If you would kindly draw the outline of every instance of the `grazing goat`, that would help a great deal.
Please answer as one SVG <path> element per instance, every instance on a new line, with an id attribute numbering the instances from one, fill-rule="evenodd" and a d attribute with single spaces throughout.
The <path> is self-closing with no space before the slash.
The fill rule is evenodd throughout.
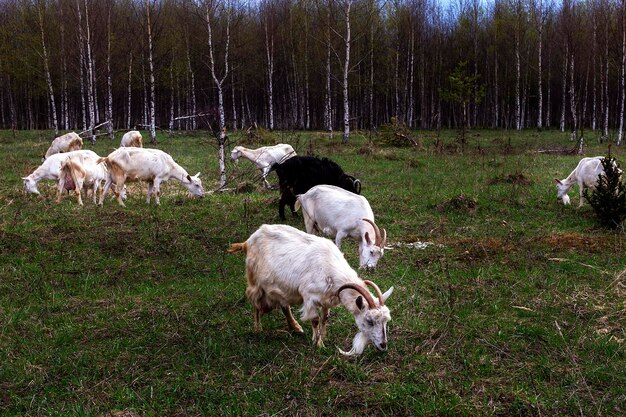
<path id="1" fill-rule="evenodd" d="M 341 303 L 353 314 L 359 331 L 353 340 L 352 350 L 340 353 L 347 355 L 359 355 L 371 341 L 380 352 L 387 349 L 387 322 L 391 319 L 389 309 L 383 303 L 393 291 L 393 286 L 384 295 L 372 281 L 362 281 L 344 258 L 341 252 L 330 240 L 305 233 L 288 225 L 263 225 L 244 242 L 232 244 L 228 252 L 246 252 L 246 272 L 247 284 L 246 295 L 253 307 L 255 330 L 261 331 L 261 316 L 280 306 L 291 330 L 302 333 L 302 329 L 291 313 L 290 305 L 302 304 L 301 317 L 303 321 L 311 321 L 313 332 L 313 340 L 318 347 L 322 347 L 329 309 Z M 367 289 L 370 285 L 377 293 L 377 301 Z"/>
<path id="2" fill-rule="evenodd" d="M 160 204 L 160 183 L 174 179 L 178 181 L 189 190 L 193 196 L 204 197 L 204 190 L 198 173 L 194 176 L 190 176 L 185 169 L 175 162 L 171 156 L 161 150 L 129 147 L 130 148 L 119 148 L 104 158 L 99 158 L 98 163 L 104 163 L 110 171 L 99 202 L 101 206 L 111 184 L 115 182 L 119 205 L 125 206 L 121 196 L 122 188 L 126 181 L 144 180 L 148 182 L 147 204 L 149 204 L 153 194 L 156 206 Z"/>
<path id="3" fill-rule="evenodd" d="M 281 197 L 279 203 L 279 215 L 281 219 L 285 220 L 284 207 L 288 204 L 293 215 L 296 216 L 295 209 L 296 195 L 303 194 L 316 185 L 323 184 L 335 185 L 353 193 L 360 194 L 361 188 L 361 184 L 359 180 L 349 175 L 345 174 L 340 166 L 327 158 L 323 158 L 295 156 L 280 164 L 274 164 L 272 167 L 276 172 L 279 178 L 279 182 L 281 193 Z"/>
<path id="4" fill-rule="evenodd" d="M 241 156 L 254 163 L 262 173 L 262 178 L 266 187 L 270 189 L 270 185 L 266 179 L 267 176 L 271 170 L 272 165 L 276 163 L 279 164 L 292 157 L 297 155 L 292 146 L 288 144 L 278 144 L 278 145 L 263 147 L 256 149 L 249 149 L 242 146 L 238 146 L 234 147 L 231 153 L 231 158 L 236 164 Z"/>
<path id="5" fill-rule="evenodd" d="M 44 179 L 50 179 L 58 182 L 61 174 L 61 166 L 63 162 L 68 156 L 87 155 L 96 159 L 98 158 L 98 155 L 94 152 L 90 150 L 79 150 L 70 152 L 53 154 L 49 157 L 37 168 L 29 175 L 22 178 L 25 191 L 30 193 L 41 194 L 37 188 L 38 182 Z M 72 189 L 75 187 L 67 187 L 70 185 L 66 183 L 66 187 Z"/>
<path id="6" fill-rule="evenodd" d="M 577 166 L 566 179 L 562 180 L 554 179 L 557 187 L 557 200 L 562 201 L 564 205 L 570 205 L 570 198 L 567 194 L 570 188 L 577 183 L 579 187 L 580 199 L 578 208 L 583 207 L 584 195 L 584 188 L 586 187 L 592 189 L 596 187 L 599 176 L 605 173 L 604 172 L 601 161 L 604 157 L 602 156 L 597 156 L 595 157 L 589 157 L 581 159 Z"/>
<path id="7" fill-rule="evenodd" d="M 142 140 L 142 136 L 139 131 L 133 130 L 124 134 L 120 143 L 120 147 L 137 147 L 142 148 L 143 146 Z"/>
<path id="8" fill-rule="evenodd" d="M 96 204 L 97 192 L 101 184 L 109 178 L 109 174 L 106 165 L 98 163 L 99 157 L 92 152 L 90 153 L 81 153 L 74 155 L 70 154 L 61 164 L 61 173 L 58 183 L 57 203 L 61 201 L 62 191 L 67 186 L 66 181 L 69 180 L 69 188 L 73 188 L 76 194 L 79 205 L 83 206 L 81 189 L 91 187 L 94 205 Z M 121 196 L 122 200 L 126 200 L 126 186 L 124 185 L 121 191 Z"/>
<path id="9" fill-rule="evenodd" d="M 50 146 L 43 157 L 43 160 L 45 160 L 54 154 L 68 152 L 82 149 L 83 144 L 83 140 L 74 132 L 70 132 L 54 139 Z"/>
<path id="10" fill-rule="evenodd" d="M 387 235 L 385 229 L 381 231 L 375 223 L 373 213 L 369 203 L 366 198 L 332 185 L 319 185 L 312 188 L 304 194 L 298 196 L 295 205 L 296 212 L 302 206 L 306 232 L 313 234 L 323 233 L 330 236 L 334 236 L 337 247 L 341 249 L 341 242 L 344 237 L 352 237 L 359 243 L 359 267 L 374 268 L 379 260 L 383 255 Z"/>

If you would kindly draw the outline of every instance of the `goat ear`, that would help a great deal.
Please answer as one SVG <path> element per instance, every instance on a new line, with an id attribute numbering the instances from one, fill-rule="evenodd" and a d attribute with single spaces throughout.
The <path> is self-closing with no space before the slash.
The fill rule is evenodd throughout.
<path id="1" fill-rule="evenodd" d="M 394 289 L 394 287 L 390 287 L 386 292 L 382 294 L 383 300 L 384 301 L 388 300 L 387 299 L 392 293 Z"/>
<path id="2" fill-rule="evenodd" d="M 356 299 L 355 302 L 358 309 L 362 311 L 365 307 L 365 305 L 363 297 L 359 295 Z"/>
<path id="3" fill-rule="evenodd" d="M 189 182 L 192 182 L 191 176 L 188 174 L 186 178 Z"/>
<path id="4" fill-rule="evenodd" d="M 199 177 L 201 173 L 199 172 L 193 177 L 198 178 L 199 178 Z"/>
<path id="5" fill-rule="evenodd" d="M 555 178 L 554 179 L 555 183 L 558 185 L 562 185 L 562 183 L 559 179 Z"/>
<path id="6" fill-rule="evenodd" d="M 366 245 L 371 245 L 372 243 L 370 236 L 369 238 L 369 233 L 367 232 L 365 232 L 365 235 L 364 235 L 366 243 L 368 244 Z"/>

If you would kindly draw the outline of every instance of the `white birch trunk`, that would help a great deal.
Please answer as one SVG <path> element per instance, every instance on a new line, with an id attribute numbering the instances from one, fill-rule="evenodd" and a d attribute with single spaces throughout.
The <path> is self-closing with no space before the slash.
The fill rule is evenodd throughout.
<path id="1" fill-rule="evenodd" d="M 545 125 L 546 129 L 551 127 L 551 84 L 551 54 L 549 51 L 548 56 L 548 68 L 547 81 L 548 79 L 547 86 L 547 95 L 546 99 L 547 103 L 546 110 Z"/>
<path id="2" fill-rule="evenodd" d="M 570 61 L 570 107 L 573 120 L 573 128 L 572 139 L 575 139 L 576 134 L 578 127 L 578 118 L 577 111 L 575 90 L 574 79 L 574 54 L 572 53 Z"/>
<path id="3" fill-rule="evenodd" d="M 622 144 L 624 124 L 624 116 L 626 97 L 626 87 L 625 83 L 626 73 L 626 16 L 623 15 L 626 13 L 626 1 L 622 0 L 622 51 L 621 68 L 620 91 L 620 98 L 621 102 L 620 104 L 619 123 L 618 134 L 616 143 L 618 147 Z"/>
<path id="4" fill-rule="evenodd" d="M 597 23 L 596 14 L 594 10 L 593 15 L 593 44 L 592 57 L 593 79 L 592 114 L 592 120 L 591 127 L 594 132 L 596 129 L 597 107 L 597 78 L 596 74 L 597 48 Z"/>
<path id="5" fill-rule="evenodd" d="M 231 99 L 232 105 L 233 121 L 232 126 L 234 131 L 237 131 L 238 117 L 236 106 L 235 87 L 234 75 L 234 71 L 231 71 Z"/>
<path id="6" fill-rule="evenodd" d="M 42 10 L 43 5 L 39 4 L 38 8 L 38 12 L 40 31 L 42 44 L 44 65 L 46 82 L 47 83 L 49 98 L 49 103 L 52 115 L 53 125 L 55 133 L 55 137 L 59 136 L 59 128 L 56 108 L 54 92 L 49 66 L 49 62 L 45 40 L 44 27 L 43 11 Z"/>
<path id="7" fill-rule="evenodd" d="M 304 58 L 305 72 L 305 91 L 304 95 L 305 117 L 305 129 L 309 130 L 311 127 L 310 104 L 309 73 L 308 61 L 309 57 L 308 40 L 309 36 L 308 14 L 305 10 L 305 54 Z"/>
<path id="8" fill-rule="evenodd" d="M 273 33 L 270 41 L 268 30 L 268 26 L 266 21 L 265 26 L 265 40 L 267 63 L 267 81 L 268 105 L 269 127 L 270 131 L 274 129 L 274 121 L 273 98 L 273 81 L 274 63 L 273 54 L 274 50 L 274 46 Z"/>
<path id="9" fill-rule="evenodd" d="M 106 117 L 109 122 L 107 125 L 108 133 L 111 140 L 115 139 L 114 138 L 113 113 L 113 99 L 112 90 L 111 61 L 111 12 L 109 7 L 107 26 L 108 37 L 107 42 L 107 115 Z"/>
<path id="10" fill-rule="evenodd" d="M 143 127 L 148 127 L 148 122 L 149 108 L 147 84 L 146 80 L 145 65 L 145 56 L 142 50 L 142 72 L 143 94 Z"/>
<path id="11" fill-rule="evenodd" d="M 370 73 L 369 98 L 368 102 L 369 106 L 369 130 L 373 129 L 374 123 L 374 113 L 373 109 L 374 95 L 374 26 L 372 23 L 370 30 L 371 30 L 370 35 Z"/>
<path id="12" fill-rule="evenodd" d="M 608 90 L 609 82 L 609 61 L 608 38 L 608 23 L 605 27 L 605 86 L 604 84 L 605 92 L 604 90 L 605 98 L 604 121 L 604 137 L 608 139 L 609 117 L 609 94 Z"/>
<path id="13" fill-rule="evenodd" d="M 79 58 L 81 101 L 82 125 L 82 130 L 83 132 L 87 131 L 86 98 L 85 75 L 85 60 L 84 41 L 84 37 L 82 23 L 82 13 L 80 5 L 80 0 L 76 0 L 77 11 L 78 27 Z"/>
<path id="14" fill-rule="evenodd" d="M 410 50 L 409 80 L 408 97 L 408 101 L 407 122 L 409 127 L 413 127 L 414 111 L 414 60 L 415 56 L 414 52 L 415 36 L 414 30 L 411 31 Z"/>
<path id="15" fill-rule="evenodd" d="M 127 130 L 130 130 L 132 125 L 131 121 L 132 117 L 132 65 L 133 57 L 132 52 L 129 55 L 128 78 L 128 89 L 127 112 Z"/>
<path id="16" fill-rule="evenodd" d="M 564 67 L 563 67 L 562 90 L 562 105 L 561 109 L 560 130 L 562 132 L 566 131 L 565 130 L 566 101 L 567 81 L 568 64 L 569 50 L 567 43 L 566 45 Z"/>
<path id="17" fill-rule="evenodd" d="M 220 124 L 220 128 L 218 144 L 219 146 L 218 155 L 220 174 L 220 189 L 226 185 L 225 157 L 224 148 L 226 136 L 226 127 L 223 94 L 223 84 L 228 75 L 229 68 L 228 63 L 230 36 L 230 19 L 231 15 L 230 2 L 227 6 L 226 39 L 225 43 L 224 64 L 224 70 L 222 78 L 218 78 L 216 71 L 213 50 L 212 34 L 209 3 L 207 3 L 206 10 L 206 17 L 208 32 L 208 40 L 210 63 L 211 75 L 217 88 L 218 96 L 218 108 Z"/>
<path id="18" fill-rule="evenodd" d="M 331 55 L 330 26 L 330 18 L 329 18 L 327 31 L 326 36 L 327 34 L 326 44 L 327 42 L 326 67 L 326 78 L 325 101 L 325 108 L 324 113 L 325 123 L 325 127 L 329 135 L 329 138 L 332 137 L 332 132 L 333 128 L 332 121 L 332 102 L 331 79 Z"/>
<path id="19" fill-rule="evenodd" d="M 543 126 L 543 98 L 542 75 L 542 43 L 543 25 L 542 4 L 542 0 L 539 0 L 539 18 L 538 41 L 538 99 L 537 128 L 542 130 Z"/>
<path id="20" fill-rule="evenodd" d="M 169 129 L 170 135 L 174 128 L 175 116 L 175 104 L 174 85 L 173 68 L 174 58 L 172 55 L 172 59 L 170 67 L 170 116 Z"/>
<path id="21" fill-rule="evenodd" d="M 149 129 L 150 127 L 151 144 L 156 144 L 156 122 L 155 118 L 156 108 L 155 79 L 154 72 L 153 51 L 152 32 L 150 10 L 150 0 L 146 0 L 146 9 L 148 44 L 148 55 L 150 75 L 150 122 Z"/>
<path id="22" fill-rule="evenodd" d="M 348 80 L 350 60 L 351 34 L 350 17 L 350 13 L 352 2 L 352 0 L 347 0 L 346 3 L 345 15 L 346 33 L 344 38 L 345 52 L 345 56 L 343 72 L 343 90 L 344 124 L 344 130 L 342 139 L 342 143 L 345 144 L 348 142 L 350 133 L 350 127 L 349 123 L 350 119 L 350 112 L 348 90 Z"/>
<path id="23" fill-rule="evenodd" d="M 89 112 L 89 132 L 91 132 L 91 143 L 95 145 L 96 139 L 94 128 L 95 126 L 95 119 L 94 86 L 94 72 L 91 45 L 91 38 L 87 0 L 84 0 L 85 14 L 85 25 L 86 35 L 85 39 L 86 45 L 87 77 L 88 104 Z"/>
<path id="24" fill-rule="evenodd" d="M 515 97 L 515 110 L 516 126 L 516 130 L 521 130 L 521 101 L 520 94 L 521 72 L 520 42 L 520 28 L 519 19 L 521 18 L 519 15 L 520 11 L 518 9 L 517 24 L 515 39 L 515 45 L 516 67 Z"/>

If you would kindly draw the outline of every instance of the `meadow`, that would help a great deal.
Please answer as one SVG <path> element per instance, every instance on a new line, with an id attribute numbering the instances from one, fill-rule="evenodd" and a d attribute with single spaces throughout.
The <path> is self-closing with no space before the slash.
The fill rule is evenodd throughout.
<path id="1" fill-rule="evenodd" d="M 0 132 L 0 415 L 192 416 L 197 415 L 390 415 L 471 416 L 624 415 L 626 411 L 626 234 L 600 229 L 589 204 L 578 210 L 578 188 L 571 189 L 572 206 L 557 205 L 554 178 L 565 178 L 575 167 L 581 156 L 539 153 L 540 149 L 573 148 L 568 135 L 553 131 L 471 131 L 462 154 L 454 145 L 454 132 L 413 132 L 418 148 L 385 147 L 367 132 L 356 132 L 346 147 L 318 132 L 275 132 L 269 140 L 292 144 L 299 153 L 330 157 L 363 182 L 362 194 L 369 199 L 379 225 L 387 229 L 389 246 L 375 271 L 360 271 L 361 277 L 375 281 L 383 291 L 392 286 L 396 289 L 387 302 L 391 312 L 388 353 L 379 353 L 371 346 L 358 358 L 344 358 L 336 348 L 348 349 L 357 330 L 351 315 L 341 307 L 332 309 L 325 349 L 314 348 L 308 323 L 303 336 L 289 333 L 279 310 L 263 318 L 263 332 L 254 333 L 251 308 L 245 297 L 244 256 L 225 253 L 230 243 L 243 241 L 263 223 L 280 223 L 277 212 L 278 190 L 263 190 L 258 171 L 247 161 L 227 162 L 228 190 L 192 200 L 175 181 L 164 186 L 160 207 L 145 204 L 145 186 L 131 185 L 125 209 L 109 198 L 101 208 L 86 199 L 82 209 L 71 196 L 56 204 L 53 184 L 40 182 L 41 196 L 23 194 L 21 178 L 38 166 L 51 138 L 50 132 Z M 199 171 L 206 190 L 218 189 L 216 140 L 205 131 L 186 135 L 160 133 L 157 147 L 171 154 L 192 175 Z M 113 142 L 105 137 L 83 147 L 105 155 L 119 145 L 120 133 Z M 342 248 L 351 266 L 358 266 L 356 243 L 346 240 Z M 607 147 L 590 138 L 585 156 L 606 155 Z M 613 147 L 612 153 L 626 166 L 626 149 Z M 286 223 L 304 229 L 302 218 L 287 216 Z M 247 138 L 231 133 L 229 147 Z M 273 172 L 268 178 L 273 185 L 278 183 Z"/>

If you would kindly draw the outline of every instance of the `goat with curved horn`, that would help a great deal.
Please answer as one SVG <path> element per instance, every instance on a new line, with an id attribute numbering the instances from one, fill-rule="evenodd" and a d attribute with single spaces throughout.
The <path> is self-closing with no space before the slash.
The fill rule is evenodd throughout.
<path id="1" fill-rule="evenodd" d="M 332 185 L 317 185 L 304 194 L 298 195 L 296 203 L 296 210 L 302 207 L 304 221 L 307 232 L 313 234 L 323 233 L 335 237 L 335 243 L 340 249 L 342 238 L 350 237 L 358 241 L 359 267 L 374 268 L 383 254 L 387 235 L 385 229 L 381 229 L 375 224 L 373 212 L 369 203 L 366 198 Z"/>
<path id="2" fill-rule="evenodd" d="M 370 342 L 380 351 L 387 351 L 387 323 L 391 318 L 390 312 L 384 302 L 393 290 L 393 286 L 383 295 L 375 284 L 360 279 L 357 274 L 348 264 L 340 250 L 328 239 L 311 235 L 286 225 L 263 225 L 243 243 L 232 244 L 229 253 L 246 252 L 246 272 L 247 284 L 246 295 L 253 307 L 255 330 L 261 330 L 261 316 L 276 308 L 280 307 L 287 320 L 290 330 L 303 333 L 303 329 L 292 315 L 290 305 L 302 304 L 302 320 L 311 322 L 314 343 L 322 348 L 328 315 L 331 308 L 341 304 L 353 315 L 359 331 L 353 340 L 352 348 L 346 352 L 339 350 L 344 355 L 360 355 Z M 379 299 L 378 304 L 366 286 L 371 285 L 376 291 Z"/>

